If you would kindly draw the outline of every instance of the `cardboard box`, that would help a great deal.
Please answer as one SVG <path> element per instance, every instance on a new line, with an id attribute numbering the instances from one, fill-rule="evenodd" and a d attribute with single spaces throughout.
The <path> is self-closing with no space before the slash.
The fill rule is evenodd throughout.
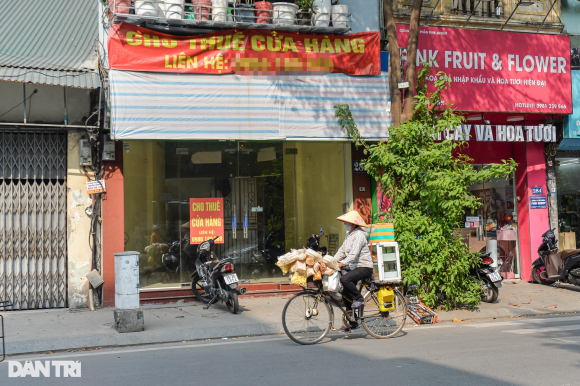
<path id="1" fill-rule="evenodd" d="M 562 250 L 570 250 L 577 249 L 576 242 L 576 236 L 575 232 L 560 232 L 560 240 L 559 242 L 561 251 Z"/>

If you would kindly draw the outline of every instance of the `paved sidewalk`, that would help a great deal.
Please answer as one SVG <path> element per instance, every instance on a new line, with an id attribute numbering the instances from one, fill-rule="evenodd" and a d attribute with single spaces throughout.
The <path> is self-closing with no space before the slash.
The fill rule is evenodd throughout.
<path id="1" fill-rule="evenodd" d="M 145 332 L 118 334 L 113 328 L 113 308 L 108 308 L 95 311 L 62 309 L 54 310 L 3 312 L 6 337 L 6 351 L 7 355 L 63 350 L 75 350 L 108 346 L 119 346 L 260 335 L 284 333 L 281 323 L 281 312 L 289 295 L 278 297 L 240 298 L 241 313 L 237 315 L 230 314 L 224 305 L 218 304 L 206 311 L 199 302 L 182 304 L 144 305 Z M 454 318 L 465 322 L 497 318 L 556 313 L 580 312 L 580 288 L 569 286 L 555 288 L 518 281 L 503 283 L 498 301 L 493 304 L 482 303 L 475 311 L 439 312 L 439 322 L 452 322 Z"/>

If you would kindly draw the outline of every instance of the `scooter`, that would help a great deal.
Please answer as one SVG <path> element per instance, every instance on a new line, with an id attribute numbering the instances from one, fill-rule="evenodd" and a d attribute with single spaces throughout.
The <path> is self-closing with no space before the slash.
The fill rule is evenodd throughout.
<path id="1" fill-rule="evenodd" d="M 497 268 L 492 267 L 493 259 L 490 257 L 491 253 L 484 253 L 480 255 L 481 259 L 481 264 L 479 267 L 471 269 L 469 275 L 475 280 L 479 282 L 483 293 L 482 300 L 483 302 L 492 303 L 499 297 L 499 289 L 502 285 L 501 283 L 503 279 L 499 272 L 503 261 L 499 259 Z"/>
<path id="2" fill-rule="evenodd" d="M 580 249 L 560 251 L 557 246 L 558 241 L 555 239 L 554 228 L 542 234 L 542 243 L 538 249 L 539 258 L 532 263 L 532 276 L 535 282 L 543 284 L 564 283 L 580 286 Z"/>
<path id="3" fill-rule="evenodd" d="M 317 252 L 321 252 L 324 256 L 327 252 L 327 247 L 320 247 L 320 240 L 322 235 L 324 235 L 324 231 L 322 227 L 318 230 L 320 230 L 320 235 L 318 235 L 312 234 L 312 235 L 307 241 L 307 248 L 309 248 Z"/>
<path id="4" fill-rule="evenodd" d="M 234 270 L 234 266 L 232 260 L 228 258 L 221 260 L 218 259 L 216 254 L 211 250 L 219 236 L 213 239 L 207 240 L 200 245 L 197 252 L 196 269 L 191 276 L 192 280 L 192 292 L 199 300 L 207 304 L 206 309 L 218 301 L 224 302 L 230 312 L 234 314 L 238 313 L 239 309 L 238 295 L 242 295 L 246 293 L 246 287 L 237 288 L 239 280 Z"/>

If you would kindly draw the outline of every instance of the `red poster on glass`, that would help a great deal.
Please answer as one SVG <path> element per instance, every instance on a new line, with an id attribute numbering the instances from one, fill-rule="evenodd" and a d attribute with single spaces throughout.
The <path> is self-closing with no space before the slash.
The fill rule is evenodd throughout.
<path id="1" fill-rule="evenodd" d="M 474 30 L 454 28 L 421 27 L 418 42 L 417 63 L 435 61 L 434 71 L 429 81 L 431 91 L 434 87 L 434 77 L 438 71 L 443 71 L 450 77 L 451 83 L 449 89 L 444 92 L 444 99 L 454 102 L 454 107 L 461 111 L 520 112 L 563 114 L 572 113 L 570 57 L 570 40 L 568 36 Z M 407 48 L 409 25 L 397 25 L 398 44 Z"/>
<path id="2" fill-rule="evenodd" d="M 223 205 L 223 198 L 190 198 L 190 244 L 200 244 L 205 241 L 220 236 L 214 243 L 219 244 L 224 244 L 224 228 Z"/>
<path id="3" fill-rule="evenodd" d="M 110 28 L 108 42 L 109 68 L 118 70 L 204 74 L 278 75 L 293 74 L 318 74 L 341 73 L 352 75 L 380 75 L 380 36 L 378 31 L 340 35 L 312 35 L 285 31 L 253 30 L 228 30 L 193 36 L 176 36 L 162 33 L 126 23 L 119 23 Z"/>

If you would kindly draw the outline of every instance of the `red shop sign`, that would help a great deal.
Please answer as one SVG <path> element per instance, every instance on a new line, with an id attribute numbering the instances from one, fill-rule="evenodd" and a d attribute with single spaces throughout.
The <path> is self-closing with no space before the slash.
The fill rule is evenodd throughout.
<path id="1" fill-rule="evenodd" d="M 532 34 L 431 27 L 421 27 L 418 43 L 417 63 L 437 60 L 432 77 L 441 70 L 450 77 L 451 85 L 444 94 L 446 99 L 454 102 L 454 107 L 461 111 L 520 112 L 528 112 L 562 114 L 572 113 L 571 83 L 569 56 L 570 43 L 569 36 Z M 407 46 L 409 25 L 397 25 L 397 35 L 399 44 L 402 48 Z M 433 78 L 430 78 L 430 87 L 433 88 Z"/>
<path id="2" fill-rule="evenodd" d="M 351 75 L 380 75 L 380 36 L 378 31 L 343 35 L 312 35 L 279 31 L 247 30 L 227 30 L 208 34 L 182 37 L 165 34 L 126 23 L 119 23 L 110 29 L 108 43 L 109 64 L 111 69 L 138 71 L 210 74 L 272 75 L 291 74 L 317 74 L 340 73 Z"/>
<path id="3" fill-rule="evenodd" d="M 220 236 L 215 242 L 217 244 L 224 244 L 224 225 L 223 202 L 223 198 L 190 198 L 190 244 L 200 244 L 205 241 Z"/>

